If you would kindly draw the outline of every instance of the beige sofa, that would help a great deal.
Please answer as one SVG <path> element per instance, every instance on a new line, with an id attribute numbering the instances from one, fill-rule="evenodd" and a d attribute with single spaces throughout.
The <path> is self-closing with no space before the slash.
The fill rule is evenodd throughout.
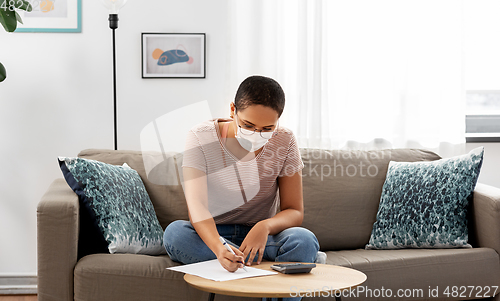
<path id="1" fill-rule="evenodd" d="M 354 268 L 364 272 L 368 277 L 363 286 L 364 294 L 361 289 L 342 300 L 423 300 L 438 292 L 440 296 L 431 300 L 479 299 L 484 296 L 487 289 L 494 290 L 494 286 L 500 286 L 500 189 L 489 186 L 478 184 L 469 210 L 469 241 L 474 247 L 470 249 L 415 249 L 393 250 L 365 250 L 364 246 L 368 242 L 375 219 L 389 161 L 418 161 L 440 159 L 436 154 L 422 150 L 406 149 L 371 151 L 348 151 L 300 149 L 305 166 L 303 173 L 305 216 L 303 226 L 314 232 L 319 240 L 321 248 L 328 256 L 327 263 Z M 183 274 L 165 269 L 178 264 L 166 256 L 155 256 L 124 254 L 94 254 L 77 259 L 79 224 L 79 205 L 77 196 L 61 177 L 52 183 L 38 205 L 38 297 L 40 301 L 59 300 L 118 300 L 122 301 L 133 300 L 159 301 L 174 300 L 207 300 L 208 294 L 191 287 L 184 282 Z M 164 229 L 170 222 L 179 219 L 187 219 L 187 209 L 181 186 L 156 185 L 148 181 L 140 151 L 91 150 L 82 151 L 78 156 L 114 164 L 121 164 L 126 162 L 141 175 L 155 208 L 159 221 Z M 218 295 L 215 300 L 252 300 L 252 298 L 240 298 Z M 383 291 L 388 295 L 389 289 L 393 296 L 389 298 L 382 298 Z M 400 289 L 402 294 L 409 298 L 395 298 Z M 303 300 L 321 299 L 318 297 L 308 297 Z M 494 300 L 500 300 L 498 294 Z"/>

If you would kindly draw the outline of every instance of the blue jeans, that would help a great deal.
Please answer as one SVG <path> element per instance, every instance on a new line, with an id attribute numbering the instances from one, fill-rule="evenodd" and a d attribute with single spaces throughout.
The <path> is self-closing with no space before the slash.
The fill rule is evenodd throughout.
<path id="1" fill-rule="evenodd" d="M 301 227 L 293 227 L 284 230 L 275 235 L 269 235 L 267 241 L 263 257 L 263 259 L 270 261 L 283 262 L 315 262 L 316 256 L 319 249 L 319 244 L 317 239 L 311 231 Z M 189 221 L 178 220 L 173 222 L 165 229 L 164 238 L 164 245 L 167 252 L 171 259 L 175 261 L 187 264 L 216 259 L 216 255 L 205 244 Z M 243 225 L 233 224 L 223 224 L 221 225 L 216 225 L 219 235 L 223 237 L 230 243 L 238 249 L 252 227 Z M 287 298 L 284 300 L 299 300 L 302 298 Z M 257 261 L 258 255 L 252 261 Z"/>

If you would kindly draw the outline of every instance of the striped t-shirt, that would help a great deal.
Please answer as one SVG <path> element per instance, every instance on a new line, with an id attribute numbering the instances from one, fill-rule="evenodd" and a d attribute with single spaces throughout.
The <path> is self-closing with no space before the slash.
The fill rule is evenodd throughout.
<path id="1" fill-rule="evenodd" d="M 257 156 L 249 161 L 241 161 L 228 150 L 222 142 L 217 119 L 213 119 L 204 122 L 192 128 L 188 133 L 182 167 L 191 167 L 202 171 L 206 174 L 207 180 L 208 206 L 216 224 L 236 224 L 253 225 L 260 221 L 274 216 L 279 205 L 278 176 L 291 176 L 301 170 L 304 166 L 294 134 L 287 128 L 280 126 L 277 131 L 277 135 L 270 139 Z M 233 121 L 230 119 L 219 119 L 223 121 Z"/>

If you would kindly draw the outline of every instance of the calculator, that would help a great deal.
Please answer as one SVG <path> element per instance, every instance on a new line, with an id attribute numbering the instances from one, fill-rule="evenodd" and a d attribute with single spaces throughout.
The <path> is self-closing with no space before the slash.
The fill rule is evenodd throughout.
<path id="1" fill-rule="evenodd" d="M 277 264 L 271 265 L 271 268 L 279 272 L 286 274 L 305 273 L 309 273 L 312 269 L 312 268 L 316 267 L 316 264 L 312 263 L 285 263 L 283 264 Z"/>

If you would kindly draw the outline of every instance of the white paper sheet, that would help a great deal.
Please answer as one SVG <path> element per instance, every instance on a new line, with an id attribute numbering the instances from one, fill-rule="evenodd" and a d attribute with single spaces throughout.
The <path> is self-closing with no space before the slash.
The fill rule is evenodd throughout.
<path id="1" fill-rule="evenodd" d="M 243 269 L 239 269 L 233 273 L 228 271 L 222 267 L 217 259 L 212 260 L 196 263 L 167 268 L 168 269 L 189 274 L 216 281 L 225 281 L 244 278 L 263 276 L 277 274 L 277 272 L 269 271 L 245 266 L 248 272 Z"/>

